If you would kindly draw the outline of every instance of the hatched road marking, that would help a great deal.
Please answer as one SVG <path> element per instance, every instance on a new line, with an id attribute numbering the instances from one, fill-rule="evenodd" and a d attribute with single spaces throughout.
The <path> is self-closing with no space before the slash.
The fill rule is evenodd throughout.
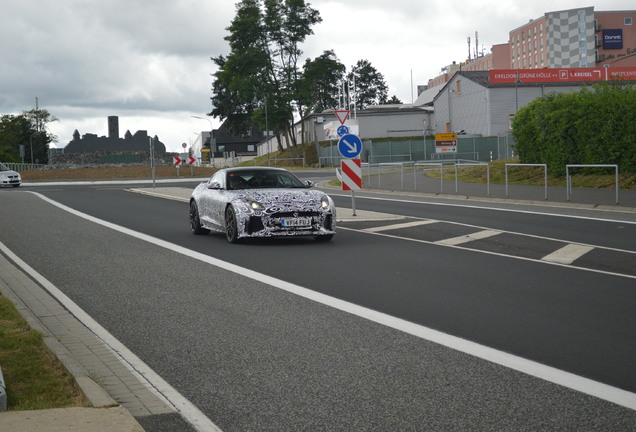
<path id="1" fill-rule="evenodd" d="M 392 230 L 412 227 L 429 224 L 437 223 L 440 221 L 434 220 L 421 220 L 419 221 L 409 222 L 405 223 L 395 224 L 364 229 L 361 231 L 368 232 L 379 232 L 388 230 Z"/>
<path id="2" fill-rule="evenodd" d="M 457 245 L 461 244 L 475 240 L 483 239 L 497 235 L 502 233 L 500 231 L 488 230 L 478 231 L 478 232 L 467 235 L 460 236 L 446 239 L 435 242 L 436 244 L 451 245 Z"/>
<path id="3" fill-rule="evenodd" d="M 559 263 L 564 264 L 572 264 L 576 260 L 584 255 L 590 251 L 594 249 L 594 247 L 585 245 L 572 244 L 568 244 L 563 247 L 548 255 L 544 256 L 541 260 L 546 261 Z"/>

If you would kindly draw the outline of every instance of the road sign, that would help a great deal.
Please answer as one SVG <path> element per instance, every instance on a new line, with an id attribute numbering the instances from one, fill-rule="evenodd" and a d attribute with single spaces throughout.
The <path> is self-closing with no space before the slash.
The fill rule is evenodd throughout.
<path id="1" fill-rule="evenodd" d="M 362 179 L 361 160 L 358 158 L 352 159 L 341 160 L 341 174 L 342 190 L 358 190 L 362 189 Z"/>
<path id="2" fill-rule="evenodd" d="M 178 167 L 179 166 L 183 164 L 184 160 L 179 157 L 175 156 L 173 156 L 173 165 Z"/>
<path id="3" fill-rule="evenodd" d="M 350 113 L 350 111 L 346 110 L 335 110 L 334 113 L 340 122 L 343 126 L 348 117 Z"/>
<path id="4" fill-rule="evenodd" d="M 447 133 L 445 134 L 435 134 L 435 153 L 457 153 L 457 134 L 451 133 Z"/>
<path id="5" fill-rule="evenodd" d="M 187 161 L 188 165 L 191 165 L 195 163 L 196 160 L 197 159 L 192 156 L 188 156 Z"/>
<path id="6" fill-rule="evenodd" d="M 339 137 L 349 134 L 349 127 L 346 126 L 346 125 L 342 125 L 338 127 L 337 132 L 337 133 Z"/>
<path id="7" fill-rule="evenodd" d="M 341 155 L 346 158 L 355 158 L 359 156 L 362 150 L 362 142 L 358 136 L 350 134 L 348 134 L 341 137 L 338 144 L 338 149 Z"/>
<path id="8" fill-rule="evenodd" d="M 438 140 L 456 140 L 457 138 L 457 134 L 455 133 L 444 133 L 440 134 L 435 134 L 435 139 Z"/>

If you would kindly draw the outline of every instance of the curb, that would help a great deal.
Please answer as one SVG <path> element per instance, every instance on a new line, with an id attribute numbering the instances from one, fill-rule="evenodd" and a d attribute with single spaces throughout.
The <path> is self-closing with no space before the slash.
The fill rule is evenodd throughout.
<path id="1" fill-rule="evenodd" d="M 119 405 L 100 385 L 90 378 L 89 372 L 74 359 L 71 353 L 32 312 L 8 285 L 8 292 L 4 292 L 5 296 L 13 303 L 20 314 L 27 322 L 31 328 L 41 333 L 46 346 L 51 350 L 73 377 L 79 387 L 93 407 L 98 408 L 115 407 Z M 9 263 L 21 272 L 23 271 L 7 258 Z M 4 382 L 0 379 L 0 394 L 4 388 Z"/>

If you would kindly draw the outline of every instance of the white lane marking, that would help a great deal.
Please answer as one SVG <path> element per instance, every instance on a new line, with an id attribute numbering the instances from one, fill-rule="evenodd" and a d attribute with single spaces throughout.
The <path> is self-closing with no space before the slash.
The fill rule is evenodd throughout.
<path id="1" fill-rule="evenodd" d="M 617 223 L 636 225 L 636 221 L 602 218 L 586 216 L 572 215 L 526 210 L 512 209 L 497 207 L 492 207 L 476 205 L 458 204 L 427 201 L 423 201 L 389 198 L 362 196 L 356 194 L 356 199 L 364 199 L 380 201 L 399 202 L 414 204 L 437 206 L 455 207 L 497 211 L 547 216 L 599 221 Z M 633 211 L 619 210 L 611 210 L 595 208 L 581 208 L 561 206 L 554 206 L 554 208 L 561 211 L 566 209 L 573 210 L 577 210 L 601 212 L 608 212 L 631 215 L 635 215 Z M 530 204 L 515 202 L 511 205 L 539 206 L 542 204 Z M 329 192 L 329 196 L 349 197 L 348 195 L 331 192 Z M 457 200 L 459 198 L 447 198 L 445 197 L 441 199 Z M 487 203 L 494 203 L 491 201 L 483 201 Z"/>
<path id="2" fill-rule="evenodd" d="M 18 266 L 36 280 L 49 294 L 55 298 L 73 315 L 102 341 L 142 383 L 158 397 L 185 417 L 199 432 L 223 432 L 218 427 L 151 368 L 104 328 L 53 284 L 22 260 L 0 241 L 0 250 Z"/>
<path id="3" fill-rule="evenodd" d="M 398 318 L 348 302 L 242 267 L 209 256 L 94 217 L 75 210 L 35 192 L 31 192 L 53 205 L 70 213 L 90 221 L 153 244 L 218 267 L 237 274 L 308 299 L 412 335 L 508 368 L 605 400 L 636 411 L 636 394 L 536 362 L 485 346 Z M 183 397 L 153 371 L 148 368 L 159 382 L 164 382 L 169 388 L 167 392 L 172 397 L 176 395 Z M 184 399 L 194 412 L 198 412 L 204 419 L 210 421 L 201 412 L 188 401 Z M 144 364 L 133 353 L 126 349 L 132 359 Z M 206 429 L 196 429 L 202 432 Z M 188 419 L 190 418 L 182 413 Z"/>
<path id="4" fill-rule="evenodd" d="M 477 240 L 488 238 L 497 235 L 501 234 L 501 231 L 489 230 L 485 230 L 477 232 L 462 236 L 455 237 L 437 241 L 436 244 L 449 245 L 457 245 L 472 241 Z"/>
<path id="5" fill-rule="evenodd" d="M 555 262 L 563 264 L 572 264 L 576 260 L 584 255 L 594 249 L 594 247 L 586 245 L 574 244 L 567 244 L 561 248 L 541 258 L 541 260 L 546 261 Z"/>
<path id="6" fill-rule="evenodd" d="M 399 229 L 412 227 L 429 224 L 437 223 L 440 221 L 434 220 L 421 220 L 419 221 L 409 222 L 405 223 L 395 224 L 364 229 L 361 231 L 370 232 L 377 232 L 389 230 Z"/>
<path id="7" fill-rule="evenodd" d="M 178 201 L 185 202 L 189 202 L 189 198 L 183 197 L 167 194 L 159 193 L 151 190 L 147 190 L 142 188 L 130 188 L 126 190 L 134 193 L 158 197 Z M 185 189 L 184 187 L 179 189 Z"/>
<path id="8" fill-rule="evenodd" d="M 135 375 L 143 377 L 146 381 L 148 388 L 156 391 L 158 396 L 173 406 L 198 432 L 223 432 L 220 428 L 216 425 L 195 406 L 183 396 L 142 360 L 111 334 L 48 280 L 38 273 L 26 263 L 14 254 L 0 242 L 0 249 L 9 256 L 17 264 L 33 277 L 54 297 L 63 305 L 81 322 L 106 344 L 110 349 L 118 355 Z M 30 192 L 61 209 L 88 220 L 141 239 L 134 231 L 101 220 L 77 211 L 54 201 L 36 192 Z"/>

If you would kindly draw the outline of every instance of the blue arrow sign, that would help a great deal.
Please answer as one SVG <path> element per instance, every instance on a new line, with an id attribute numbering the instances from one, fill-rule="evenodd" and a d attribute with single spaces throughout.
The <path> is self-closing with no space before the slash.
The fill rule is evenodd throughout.
<path id="1" fill-rule="evenodd" d="M 338 144 L 338 149 L 341 155 L 346 158 L 354 158 L 358 157 L 362 150 L 362 143 L 359 137 L 351 134 L 348 134 L 341 137 Z"/>

